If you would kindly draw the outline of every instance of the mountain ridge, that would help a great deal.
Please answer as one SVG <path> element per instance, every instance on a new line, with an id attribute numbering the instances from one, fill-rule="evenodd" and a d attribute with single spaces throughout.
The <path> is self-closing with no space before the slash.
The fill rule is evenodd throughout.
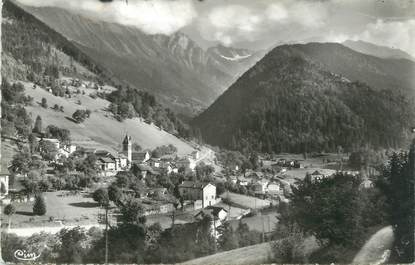
<path id="1" fill-rule="evenodd" d="M 192 124 L 200 130 L 204 139 L 210 144 L 243 151 L 252 150 L 271 153 L 278 152 L 335 151 L 338 145 L 351 150 L 364 143 L 379 147 L 397 147 L 407 139 L 411 122 L 414 121 L 414 111 L 406 97 L 409 88 L 393 89 L 386 87 L 372 87 L 376 82 L 356 79 L 354 70 L 348 75 L 344 74 L 346 67 L 339 67 L 343 72 L 338 72 L 330 68 L 333 62 L 326 59 L 336 57 L 332 60 L 345 57 L 345 50 L 364 61 L 372 62 L 373 58 L 368 58 L 338 44 L 312 44 L 283 45 L 275 48 L 243 75 L 220 97 L 205 111 L 193 120 Z"/>
<path id="2" fill-rule="evenodd" d="M 110 70 L 120 79 L 124 80 L 134 87 L 152 92 L 167 106 L 181 113 L 193 114 L 208 106 L 212 102 L 242 73 L 256 62 L 263 54 L 259 52 L 244 62 L 230 63 L 225 63 L 214 58 L 209 52 L 202 49 L 184 33 L 178 32 L 170 36 L 160 35 L 146 35 L 136 28 L 124 26 L 117 24 L 92 20 L 62 9 L 49 7 L 36 8 L 23 6 L 24 9 L 33 14 L 45 23 L 78 44 L 80 48 Z"/>

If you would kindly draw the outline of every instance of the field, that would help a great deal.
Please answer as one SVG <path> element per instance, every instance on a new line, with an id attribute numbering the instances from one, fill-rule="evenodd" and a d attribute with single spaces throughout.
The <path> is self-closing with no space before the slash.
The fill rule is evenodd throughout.
<path id="1" fill-rule="evenodd" d="M 88 196 L 80 194 L 78 195 L 65 195 L 69 193 L 65 191 L 58 192 L 49 192 L 43 193 L 47 207 L 47 213 L 43 216 L 34 216 L 32 213 L 33 202 L 17 203 L 13 203 L 16 207 L 16 214 L 12 216 L 12 228 L 36 226 L 58 226 L 62 224 L 67 225 L 76 225 L 97 224 L 97 217 L 100 209 L 97 203 L 93 201 L 93 199 Z M 56 220 L 52 222 L 48 219 L 52 216 Z"/>
<path id="2" fill-rule="evenodd" d="M 75 95 L 71 98 L 56 97 L 44 89 L 40 88 L 33 89 L 31 83 L 26 83 L 22 82 L 25 86 L 25 93 L 34 98 L 34 105 L 26 108 L 31 113 L 33 121 L 38 114 L 42 117 L 43 127 L 52 124 L 70 130 L 73 143 L 85 147 L 104 149 L 111 151 L 120 151 L 123 138 L 127 132 L 132 137 L 134 142 L 138 143 L 143 148 L 155 149 L 154 148 L 161 145 L 172 144 L 178 148 L 178 154 L 183 155 L 191 153 L 194 149 L 190 144 L 168 133 L 142 121 L 138 118 L 130 119 L 120 122 L 114 119 L 111 114 L 106 109 L 110 103 L 106 100 L 99 98 L 94 99 L 89 96 L 90 92 L 95 94 L 96 90 L 83 88 L 85 95 Z M 92 112 L 91 117 L 81 124 L 77 124 L 71 120 L 72 113 L 78 109 L 88 109 Z M 55 103 L 64 107 L 64 112 L 57 112 L 51 109 Z M 46 99 L 49 106 L 46 110 L 39 105 L 42 98 Z M 77 105 L 79 99 L 82 105 Z"/>
<path id="3" fill-rule="evenodd" d="M 266 207 L 270 205 L 272 203 L 268 200 L 263 200 L 255 197 L 229 192 L 225 192 L 227 193 L 223 193 L 220 197 L 223 199 L 229 199 L 231 203 L 238 207 L 245 208 L 258 209 Z"/>

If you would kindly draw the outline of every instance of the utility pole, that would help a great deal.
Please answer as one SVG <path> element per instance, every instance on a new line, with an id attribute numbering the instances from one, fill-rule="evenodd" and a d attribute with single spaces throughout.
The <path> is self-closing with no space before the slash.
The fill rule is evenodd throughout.
<path id="1" fill-rule="evenodd" d="M 6 264 L 4 261 L 2 257 L 1 246 L 1 235 L 2 233 L 1 224 L 2 204 L 2 199 L 0 199 L 0 265 Z M 0 21 L 2 21 L 2 13 L 3 1 L 0 1 Z M 2 45 L 0 45 L 0 55 L 2 50 Z M 0 84 L 2 83 L 1 76 L 0 74 Z M 1 37 L 1 28 L 0 26 L 0 39 Z M 1 70 L 1 59 L 0 61 L 0 72 Z M 1 92 L 0 94 L 0 103 L 1 101 Z M 0 109 L 0 117 L 1 115 L 1 107 Z M 1 164 L 0 166 L 0 172 L 1 170 Z M 0 142 L 0 146 L 1 148 L 1 144 Z M 1 158 L 1 153 L 0 156 Z"/>
<path id="2" fill-rule="evenodd" d="M 264 222 L 262 213 L 261 212 L 261 217 L 262 231 L 262 243 L 266 242 L 265 241 L 265 237 L 264 226 Z"/>
<path id="3" fill-rule="evenodd" d="M 411 131 L 413 136 L 413 138 L 412 143 L 410 149 L 410 155 L 411 153 L 413 154 L 408 157 L 413 161 L 410 161 L 410 166 L 412 162 L 412 174 L 413 188 L 413 192 L 415 192 L 415 127 L 412 127 Z M 415 215 L 415 202 L 412 216 L 412 225 L 414 225 L 415 223 L 415 219 L 414 221 Z M 415 232 L 414 230 L 413 239 L 415 239 Z M 415 245 L 414 243 L 414 248 L 413 253 L 415 253 Z M 415 200 L 415 197 L 412 197 L 413 200 Z"/>
<path id="4" fill-rule="evenodd" d="M 109 205 L 106 205 L 105 210 L 105 221 L 106 225 L 105 230 L 105 264 L 108 264 L 108 209 Z"/>

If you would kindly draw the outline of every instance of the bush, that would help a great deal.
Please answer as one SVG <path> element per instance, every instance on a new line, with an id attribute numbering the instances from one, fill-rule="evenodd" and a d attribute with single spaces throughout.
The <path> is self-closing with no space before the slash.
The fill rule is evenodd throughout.
<path id="1" fill-rule="evenodd" d="M 42 195 L 40 194 L 38 195 L 36 195 L 35 200 L 33 207 L 33 213 L 36 215 L 42 216 L 46 214 L 46 204 L 44 199 Z"/>
<path id="2" fill-rule="evenodd" d="M 41 101 L 41 105 L 43 108 L 47 108 L 48 106 L 46 98 L 42 98 Z"/>

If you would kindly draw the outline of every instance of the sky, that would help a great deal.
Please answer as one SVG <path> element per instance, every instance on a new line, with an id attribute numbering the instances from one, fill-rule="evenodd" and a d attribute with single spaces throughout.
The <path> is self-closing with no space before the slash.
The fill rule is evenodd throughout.
<path id="1" fill-rule="evenodd" d="M 329 42 L 341 42 L 348 39 L 368 41 L 376 44 L 401 49 L 415 57 L 415 0 L 114 0 L 106 3 L 96 0 L 16 0 L 23 4 L 35 6 L 53 6 L 68 9 L 94 19 L 136 27 L 148 34 L 164 34 L 169 35 L 179 31 L 183 31 L 205 48 L 219 43 L 226 46 L 239 47 L 253 49 L 267 49 L 283 43 L 292 43 L 316 41 Z"/>

